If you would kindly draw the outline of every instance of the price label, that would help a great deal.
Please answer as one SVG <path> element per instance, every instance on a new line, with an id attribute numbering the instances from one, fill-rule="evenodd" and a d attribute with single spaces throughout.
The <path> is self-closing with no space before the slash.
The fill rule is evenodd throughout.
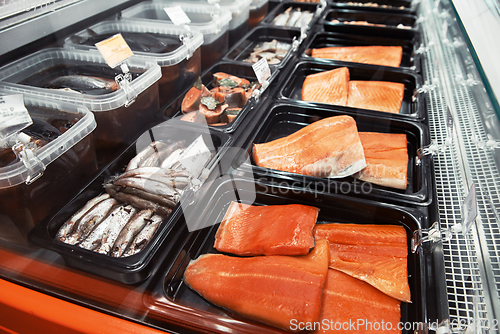
<path id="1" fill-rule="evenodd" d="M 103 56 L 108 65 L 112 68 L 114 68 L 120 64 L 133 55 L 133 53 L 121 34 L 117 34 L 107 39 L 97 43 L 95 45 Z"/>
<path id="2" fill-rule="evenodd" d="M 32 124 L 32 120 L 24 104 L 23 94 L 14 94 L 16 95 L 0 96 L 0 138 L 3 139 L 7 138 L 13 134 L 27 127 Z"/>
<path id="3" fill-rule="evenodd" d="M 270 77 L 271 73 L 269 66 L 266 59 L 265 58 L 261 58 L 258 62 L 252 65 L 252 67 L 256 76 L 258 80 L 261 84 L 265 81 Z"/>
<path id="4" fill-rule="evenodd" d="M 173 7 L 165 7 L 164 10 L 172 22 L 176 25 L 186 25 L 192 22 L 180 6 L 175 6 Z"/>
<path id="5" fill-rule="evenodd" d="M 466 198 L 465 199 L 462 208 L 462 231 L 464 235 L 468 233 L 476 219 L 478 211 L 477 206 L 477 199 L 475 187 L 475 183 L 473 183 Z"/>

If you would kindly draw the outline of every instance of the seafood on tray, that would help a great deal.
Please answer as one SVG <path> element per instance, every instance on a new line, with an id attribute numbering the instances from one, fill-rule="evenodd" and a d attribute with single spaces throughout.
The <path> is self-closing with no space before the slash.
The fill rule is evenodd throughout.
<path id="1" fill-rule="evenodd" d="M 311 57 L 335 60 L 341 61 L 352 62 L 386 66 L 399 67 L 401 63 L 403 52 L 402 46 L 353 46 L 349 47 L 333 47 L 315 48 L 311 50 Z"/>
<path id="2" fill-rule="evenodd" d="M 374 2 L 364 2 L 366 3 L 360 2 L 342 2 L 342 4 L 344 4 L 348 6 L 370 7 L 380 8 L 389 9 L 399 9 L 403 10 L 407 8 L 404 6 L 396 6 L 379 4 Z"/>
<path id="3" fill-rule="evenodd" d="M 313 229 L 320 209 L 313 207 L 299 204 L 283 205 L 255 206 L 232 201 L 216 233 L 214 246 L 218 251 L 240 255 L 306 255 L 314 246 Z"/>
<path id="4" fill-rule="evenodd" d="M 200 136 L 186 147 L 185 140 L 165 142 L 155 141 L 141 151 L 128 163 L 125 172 L 108 179 L 104 186 L 106 193 L 89 200 L 79 211 L 74 214 L 61 226 L 56 235 L 56 239 L 71 245 L 76 245 L 82 248 L 115 257 L 129 256 L 137 253 L 145 247 L 161 224 L 169 215 L 179 202 L 185 190 L 194 186 L 194 180 L 199 177 L 212 154 Z"/>
<path id="5" fill-rule="evenodd" d="M 346 21 L 348 20 L 340 21 L 336 19 L 329 21 L 334 24 L 342 24 L 359 25 L 372 26 L 383 27 L 387 27 L 389 26 L 385 24 L 381 24 L 371 23 L 367 21 Z M 399 29 L 413 29 L 411 28 L 413 27 L 404 25 L 401 23 L 396 26 L 395 27 Z"/>
<path id="6" fill-rule="evenodd" d="M 353 107 L 393 113 L 399 113 L 403 102 L 405 87 L 403 83 L 399 83 L 386 81 L 370 81 L 350 80 L 349 70 L 345 66 L 328 71 L 320 72 L 308 75 L 303 82 L 301 98 L 305 101 L 324 103 Z"/>
<path id="7" fill-rule="evenodd" d="M 308 26 L 315 14 L 307 10 L 303 11 L 299 8 L 288 7 L 284 12 L 280 14 L 272 21 L 275 26 L 296 27 L 300 27 L 303 25 Z"/>
<path id="8" fill-rule="evenodd" d="M 225 125 L 231 122 L 236 118 L 252 95 L 254 90 L 259 87 L 259 83 L 251 83 L 246 79 L 221 72 L 213 73 L 212 83 L 213 87 L 210 91 L 201 81 L 200 77 L 194 86 L 186 93 L 181 105 L 181 110 L 184 115 L 181 120 L 197 123 L 203 123 L 214 126 L 218 126 Z"/>
<path id="9" fill-rule="evenodd" d="M 265 58 L 270 65 L 279 64 L 283 60 L 290 50 L 291 44 L 287 43 L 281 42 L 275 39 L 271 40 L 273 41 L 260 43 L 256 45 L 248 58 L 244 59 L 245 62 L 255 63 L 259 61 L 260 59 Z"/>

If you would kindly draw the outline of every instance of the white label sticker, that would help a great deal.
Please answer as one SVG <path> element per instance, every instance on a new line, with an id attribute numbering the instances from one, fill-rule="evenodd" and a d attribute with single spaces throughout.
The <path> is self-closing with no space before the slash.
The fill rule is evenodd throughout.
<path id="1" fill-rule="evenodd" d="M 270 77 L 271 73 L 267 60 L 265 58 L 261 58 L 258 62 L 252 65 L 252 67 L 256 76 L 258 80 L 261 84 L 265 81 Z"/>
<path id="2" fill-rule="evenodd" d="M 191 23 L 191 21 L 184 11 L 180 6 L 176 6 L 172 7 L 165 7 L 164 10 L 172 22 L 176 25 L 185 25 Z"/>
<path id="3" fill-rule="evenodd" d="M 207 163 L 210 159 L 211 153 L 209 149 L 206 145 L 201 135 L 199 137 L 188 146 L 183 153 L 179 158 L 179 163 L 192 175 L 196 178 L 200 175 Z"/>
<path id="4" fill-rule="evenodd" d="M 112 68 L 114 68 L 122 63 L 127 59 L 133 55 L 133 53 L 121 34 L 117 34 L 96 44 L 95 45 L 103 56 L 108 65 Z"/>
<path id="5" fill-rule="evenodd" d="M 475 183 L 473 183 L 466 198 L 465 199 L 462 208 L 462 231 L 464 235 L 468 233 L 476 219 L 478 213 L 477 204 L 477 199 L 475 187 Z"/>
<path id="6" fill-rule="evenodd" d="M 4 139 L 21 130 L 32 124 L 32 120 L 24 104 L 23 94 L 14 94 L 16 95 L 0 96 L 0 138 Z"/>

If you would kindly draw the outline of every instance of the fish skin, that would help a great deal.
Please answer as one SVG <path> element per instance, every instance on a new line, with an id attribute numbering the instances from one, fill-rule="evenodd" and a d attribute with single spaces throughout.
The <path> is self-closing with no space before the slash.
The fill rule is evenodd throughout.
<path id="1" fill-rule="evenodd" d="M 104 200 L 97 204 L 93 207 L 83 216 L 80 219 L 75 227 L 74 231 L 64 242 L 73 245 L 77 244 L 84 240 L 93 230 L 95 227 L 101 223 L 116 204 L 119 202 L 112 198 L 109 198 Z"/>
<path id="2" fill-rule="evenodd" d="M 285 25 L 288 20 L 290 16 L 290 12 L 291 12 L 293 8 L 291 7 L 289 7 L 282 13 L 275 18 L 273 22 L 274 22 L 274 25 L 279 26 L 285 26 Z"/>
<path id="3" fill-rule="evenodd" d="M 157 151 L 156 146 L 157 142 L 155 141 L 151 143 L 141 151 L 133 158 L 132 158 L 127 166 L 126 171 L 138 168 L 141 162 L 148 158 L 148 157 L 156 151 Z"/>
<path id="4" fill-rule="evenodd" d="M 168 145 L 162 142 L 156 141 L 154 147 L 153 145 L 154 152 L 149 156 L 147 158 L 140 162 L 138 167 L 157 167 L 159 166 L 158 161 L 159 163 L 159 152 L 160 152 L 168 147 Z"/>
<path id="5" fill-rule="evenodd" d="M 163 161 L 161 165 L 161 168 L 165 169 L 172 168 L 173 165 L 177 162 L 184 151 L 183 147 L 178 149 L 171 153 L 172 154 Z"/>
<path id="6" fill-rule="evenodd" d="M 163 183 L 150 179 L 144 179 L 133 177 L 128 177 L 126 178 L 121 178 L 113 182 L 113 186 L 130 187 L 136 188 L 146 192 L 162 196 L 167 198 L 171 198 L 172 200 L 177 202 L 180 198 L 180 193 L 175 189 Z"/>
<path id="7" fill-rule="evenodd" d="M 91 199 L 81 208 L 66 221 L 60 228 L 56 236 L 56 238 L 64 242 L 67 237 L 68 236 L 73 233 L 75 225 L 81 217 L 85 214 L 93 207 L 97 204 L 104 200 L 110 198 L 109 194 L 105 193 L 101 195 Z"/>
<path id="8" fill-rule="evenodd" d="M 147 221 L 154 213 L 152 209 L 147 209 L 139 212 L 131 219 L 128 222 L 122 229 L 119 234 L 112 248 L 110 255 L 113 257 L 121 257 L 128 246 L 133 240 L 137 233 L 141 231 L 147 223 Z"/>
<path id="9" fill-rule="evenodd" d="M 262 167 L 310 176 L 335 178 L 349 176 L 365 168 L 366 164 L 362 146 L 360 142 L 355 120 L 351 116 L 341 115 L 322 119 L 307 126 L 286 137 L 275 140 L 267 143 L 255 144 L 252 151 L 254 161 L 257 165 Z"/>
<path id="10" fill-rule="evenodd" d="M 177 170 L 163 169 L 159 167 L 142 167 L 136 169 L 130 170 L 126 172 L 111 179 L 111 183 L 115 180 L 131 177 L 146 179 L 152 179 L 152 180 L 164 183 L 169 186 L 178 189 L 182 189 L 189 184 L 191 176 L 187 171 L 181 170 Z"/>
<path id="11" fill-rule="evenodd" d="M 125 204 L 119 204 L 113 208 L 107 217 L 94 228 L 94 229 L 78 246 L 85 249 L 90 250 L 94 250 L 100 246 L 102 241 L 102 237 L 104 232 L 111 223 L 115 220 L 117 215 L 125 206 Z"/>
<path id="12" fill-rule="evenodd" d="M 323 287 L 328 273 L 328 242 L 323 240 L 317 242 L 315 247 L 308 255 L 296 256 L 275 256 L 237 257 L 218 254 L 206 254 L 190 262 L 184 273 L 184 281 L 188 286 L 210 302 L 223 308 L 228 309 L 250 319 L 268 324 L 288 331 L 292 330 L 291 325 L 292 318 L 301 323 L 315 322 L 319 320 Z"/>
<path id="13" fill-rule="evenodd" d="M 137 196 L 121 192 L 117 192 L 114 188 L 109 186 L 105 186 L 105 190 L 113 197 L 121 201 L 134 206 L 140 209 L 152 209 L 156 213 L 163 216 L 168 216 L 173 210 L 167 207 L 166 207 L 154 202 L 141 198 Z"/>
<path id="14" fill-rule="evenodd" d="M 65 76 L 60 76 L 52 80 L 48 84 L 49 88 L 69 88 L 73 90 L 78 91 L 82 93 L 89 93 L 96 90 L 101 90 L 108 93 L 115 91 L 120 88 L 114 80 L 103 78 L 81 75 L 67 75 Z"/>
<path id="15" fill-rule="evenodd" d="M 155 194 L 148 193 L 143 190 L 132 187 L 121 187 L 119 186 L 114 188 L 117 192 L 121 192 L 139 197 L 146 200 L 174 209 L 177 203 L 171 199 Z"/>
<path id="16" fill-rule="evenodd" d="M 299 7 L 291 13 L 290 17 L 286 23 L 285 26 L 290 27 L 294 27 L 297 21 L 301 19 L 302 13 Z"/>
<path id="17" fill-rule="evenodd" d="M 102 235 L 100 247 L 96 249 L 96 252 L 103 254 L 109 254 L 118 236 L 123 228 L 134 216 L 138 210 L 131 205 L 127 205 L 117 212 L 115 216 L 105 230 Z"/>
<path id="18" fill-rule="evenodd" d="M 160 152 L 159 157 L 159 162 L 158 166 L 162 166 L 161 165 L 166 158 L 176 150 L 185 146 L 185 140 L 180 140 L 173 143 L 166 148 Z"/>
<path id="19" fill-rule="evenodd" d="M 155 214 L 148 220 L 146 225 L 138 234 L 134 239 L 129 247 L 122 256 L 127 257 L 138 253 L 145 248 L 146 245 L 148 244 L 152 237 L 163 221 L 163 217 L 157 214 Z"/>

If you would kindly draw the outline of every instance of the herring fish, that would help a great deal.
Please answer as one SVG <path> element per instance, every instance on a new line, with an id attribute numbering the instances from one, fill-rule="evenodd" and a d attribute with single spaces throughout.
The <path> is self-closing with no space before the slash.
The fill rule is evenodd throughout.
<path id="1" fill-rule="evenodd" d="M 130 243 L 133 239 L 144 227 L 147 223 L 147 221 L 154 213 L 152 209 L 147 209 L 139 212 L 131 219 L 127 223 L 121 230 L 114 244 L 110 255 L 113 257 L 118 257 L 122 256 L 124 252 Z"/>
<path id="2" fill-rule="evenodd" d="M 130 205 L 127 205 L 118 212 L 116 214 L 114 218 L 104 231 L 102 235 L 100 247 L 95 250 L 99 253 L 104 254 L 109 254 L 118 236 L 123 228 L 137 212 L 137 209 Z"/>
<path id="3" fill-rule="evenodd" d="M 164 218 L 161 216 L 156 214 L 151 217 L 147 222 L 146 226 L 142 229 L 132 242 L 130 246 L 123 255 L 125 257 L 130 256 L 136 254 L 142 250 L 149 242 L 156 231 L 163 221 Z"/>

